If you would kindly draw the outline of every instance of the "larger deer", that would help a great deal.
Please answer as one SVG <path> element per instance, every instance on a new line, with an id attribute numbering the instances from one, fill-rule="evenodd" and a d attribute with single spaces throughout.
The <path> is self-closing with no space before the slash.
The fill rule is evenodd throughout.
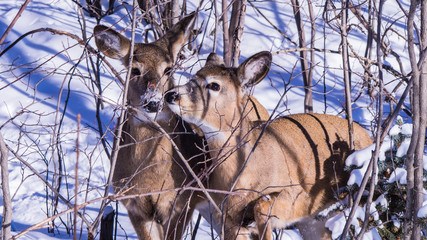
<path id="1" fill-rule="evenodd" d="M 184 18 L 169 30 L 163 37 L 149 44 L 136 43 L 134 47 L 132 66 L 129 66 L 129 61 L 131 41 L 117 32 L 105 26 L 99 25 L 94 28 L 95 40 L 98 49 L 108 57 L 121 60 L 125 66 L 131 69 L 131 79 L 129 84 L 128 101 L 129 106 L 126 123 L 124 123 L 117 163 L 113 176 L 113 188 L 116 193 L 124 192 L 128 195 L 149 194 L 143 197 L 132 198 L 121 201 L 127 209 L 129 217 L 140 239 L 176 239 L 180 238 L 191 216 L 193 208 L 188 206 L 191 192 L 187 191 L 174 191 L 174 189 L 186 186 L 192 179 L 171 143 L 153 123 L 154 120 L 171 136 L 185 158 L 189 159 L 202 156 L 200 137 L 193 133 L 191 127 L 162 105 L 162 99 L 165 90 L 174 86 L 170 74 L 179 52 L 185 43 L 188 35 L 189 27 L 196 14 L 192 14 Z M 154 192 L 165 192 L 160 194 Z M 185 145 L 189 147 L 180 147 Z"/>
<path id="2" fill-rule="evenodd" d="M 253 121 L 247 117 L 247 90 L 260 82 L 268 73 L 272 58 L 270 52 L 261 52 L 249 58 L 237 68 L 227 68 L 213 57 L 187 84 L 175 87 L 165 95 L 170 109 L 181 116 L 184 120 L 199 126 L 205 135 L 211 155 L 215 160 L 212 173 L 209 177 L 209 188 L 241 193 L 238 195 L 214 194 L 213 198 L 218 205 L 222 204 L 225 228 L 225 239 L 248 239 L 257 233 L 261 239 L 271 239 L 271 228 L 283 228 L 298 221 L 307 219 L 337 200 L 335 196 L 339 186 L 343 186 L 348 176 L 343 170 L 345 158 L 350 154 L 347 121 L 335 116 L 320 114 L 297 114 L 275 119 L 271 121 Z M 354 128 L 355 138 L 354 142 L 356 150 L 364 148 L 371 144 L 370 137 L 362 127 L 355 123 Z M 217 215 L 216 230 L 221 231 L 220 221 L 221 216 Z M 248 224 L 254 219 L 256 223 L 255 229 Z M 309 234 L 318 238 L 314 232 Z"/>

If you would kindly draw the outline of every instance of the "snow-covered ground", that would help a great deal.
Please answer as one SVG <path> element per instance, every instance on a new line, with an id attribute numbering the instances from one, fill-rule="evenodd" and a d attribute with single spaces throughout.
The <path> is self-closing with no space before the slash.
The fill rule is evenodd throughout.
<path id="1" fill-rule="evenodd" d="M 60 190 L 61 195 L 68 197 L 71 203 L 75 203 L 74 192 L 78 188 L 77 202 L 81 203 L 102 197 L 109 169 L 109 160 L 99 140 L 97 117 L 99 113 L 103 128 L 110 145 L 117 115 L 117 104 L 121 103 L 122 85 L 106 67 L 102 69 L 101 82 L 103 106 L 97 114 L 96 96 L 99 92 L 93 81 L 89 56 L 84 47 L 69 37 L 44 31 L 29 35 L 0 57 L 0 130 L 7 144 L 50 183 L 54 184 L 53 173 L 58 170 L 57 162 L 61 158 L 64 183 Z M 290 1 L 253 1 L 254 7 L 248 4 L 241 50 L 241 61 L 262 50 L 276 52 L 297 47 L 283 37 L 270 23 L 277 27 L 294 41 L 298 43 L 298 34 Z M 26 32 L 41 28 L 50 28 L 75 34 L 82 39 L 89 38 L 88 44 L 95 48 L 94 40 L 90 40 L 96 21 L 87 14 L 83 15 L 76 3 L 71 0 L 32 0 L 7 37 L 1 51 Z M 298 52 L 274 54 L 273 66 L 267 78 L 255 88 L 254 95 L 271 112 L 278 106 L 275 114 L 303 113 L 304 92 Z M 52 215 L 51 194 L 43 182 L 11 152 L 9 165 L 10 185 L 13 201 L 13 234 L 17 234 Z M 313 96 L 315 112 L 342 115 L 345 102 L 341 54 L 316 52 Z M 198 71 L 213 48 L 214 20 L 211 1 L 203 1 L 196 24 L 203 30 L 194 44 L 202 44 L 200 53 L 189 58 L 175 77 L 177 81 L 185 81 L 187 75 Z M 350 64 L 354 73 L 352 80 L 352 98 L 357 99 L 353 106 L 354 119 L 369 130 L 376 113 L 376 104 L 370 105 L 372 101 L 363 88 L 361 77 L 363 70 L 357 60 L 353 59 Z M 313 1 L 316 29 L 316 47 L 338 51 L 341 39 L 322 19 L 323 1 Z M 72 215 L 65 215 L 55 221 L 54 233 L 47 233 L 47 224 L 24 235 L 21 239 L 72 239 L 65 226 L 72 226 Z M 130 37 L 128 12 L 131 8 L 131 2 L 116 1 L 115 13 L 102 19 L 102 24 L 115 25 L 116 29 L 126 29 L 125 34 Z M 388 1 L 384 10 L 384 30 L 393 23 L 393 29 L 405 36 L 405 24 L 402 12 L 394 1 Z M 19 10 L 24 0 L 3 0 L 0 4 L 0 33 L 4 32 Z M 411 71 L 407 54 L 407 43 L 397 34 L 390 34 L 388 42 L 391 49 L 400 54 L 405 73 Z M 119 217 L 118 239 L 137 239 L 123 206 L 118 204 Z M 366 45 L 366 33 L 355 26 L 349 37 L 355 52 L 362 56 Z M 97 216 L 100 202 L 95 201 L 82 210 L 90 221 Z M 196 239 L 211 239 L 209 225 L 203 222 Z M 399 83 L 394 76 L 386 73 L 386 88 L 390 91 Z M 306 36 L 311 36 L 307 8 L 303 8 Z M 146 27 L 139 22 L 137 32 L 137 41 L 143 41 Z M 124 78 L 126 69 L 117 61 L 108 59 Z M 282 239 L 297 239 L 297 231 L 290 230 L 283 234 Z M 187 1 L 189 11 L 196 10 L 200 1 Z M 217 53 L 222 55 L 222 38 L 218 30 Z M 60 200 L 56 214 L 69 208 Z M 87 238 L 87 229 L 79 224 L 82 240 Z M 386 64 L 397 67 L 398 63 L 392 58 L 387 58 Z M 74 184 L 77 159 L 79 186 Z M 77 122 L 78 113 L 82 117 L 80 131 Z M 409 9 L 409 1 L 402 1 L 404 9 Z M 398 100 L 404 86 L 394 94 Z M 341 220 L 330 223 L 336 225 L 343 224 Z M 79 149 L 75 149 L 78 132 Z M 385 104 L 385 116 L 390 112 Z M 286 90 L 284 100 L 279 101 Z M 358 23 L 354 18 L 349 20 Z"/>

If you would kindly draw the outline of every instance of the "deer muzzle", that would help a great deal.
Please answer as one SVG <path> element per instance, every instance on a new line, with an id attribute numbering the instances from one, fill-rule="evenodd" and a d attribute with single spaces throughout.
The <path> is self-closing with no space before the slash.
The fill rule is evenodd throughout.
<path id="1" fill-rule="evenodd" d="M 147 111 L 145 112 L 151 113 L 158 112 L 160 109 L 160 102 L 158 101 L 148 101 L 143 104 L 143 108 Z"/>
<path id="2" fill-rule="evenodd" d="M 180 96 L 177 92 L 173 91 L 169 91 L 171 92 L 167 92 L 165 96 L 165 99 L 167 103 L 172 104 L 176 101 L 179 101 L 180 100 Z"/>

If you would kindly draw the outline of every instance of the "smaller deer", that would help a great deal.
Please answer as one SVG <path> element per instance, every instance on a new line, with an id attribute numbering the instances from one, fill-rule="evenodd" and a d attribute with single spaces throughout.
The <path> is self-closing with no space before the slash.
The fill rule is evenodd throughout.
<path id="1" fill-rule="evenodd" d="M 184 85 L 173 87 L 165 96 L 170 109 L 181 116 L 184 120 L 199 126 L 205 135 L 211 155 L 214 160 L 208 184 L 210 188 L 240 193 L 240 195 L 229 195 L 217 194 L 213 195 L 215 202 L 223 207 L 223 216 L 216 215 L 216 232 L 221 232 L 220 222 L 223 218 L 226 239 L 249 239 L 256 234 L 262 239 L 272 239 L 272 229 L 285 227 L 299 221 L 312 220 L 312 216 L 337 201 L 336 192 L 339 186 L 345 185 L 348 175 L 344 170 L 344 160 L 350 153 L 347 121 L 338 117 L 324 114 L 297 114 L 266 121 L 254 121 L 248 118 L 248 90 L 261 81 L 267 75 L 273 58 L 269 52 L 261 52 L 249 58 L 237 68 L 228 68 L 211 56 L 205 66 L 197 72 L 195 76 Z M 361 126 L 354 124 L 356 150 L 364 148 L 372 144 L 369 135 Z M 312 232 L 308 234 L 302 232 L 304 239 L 322 236 Z M 255 220 L 256 225 L 255 229 L 249 224 Z"/>
<path id="2" fill-rule="evenodd" d="M 113 188 L 116 193 L 124 192 L 128 195 L 148 194 L 143 197 L 132 198 L 121 201 L 127 209 L 129 217 L 140 239 L 154 239 L 158 240 L 169 239 L 180 239 L 187 223 L 191 218 L 193 208 L 190 201 L 191 197 L 191 191 L 177 191 L 176 189 L 190 184 L 193 179 L 179 157 L 172 144 L 151 121 L 156 121 L 172 138 L 185 158 L 191 162 L 203 161 L 195 158 L 203 158 L 202 143 L 202 138 L 193 132 L 191 127 L 183 121 L 162 104 L 164 91 L 173 87 L 173 80 L 171 76 L 172 69 L 180 51 L 187 39 L 191 23 L 196 14 L 190 14 L 175 25 L 161 38 L 149 44 L 135 43 L 132 65 L 129 65 L 129 61 L 131 41 L 117 32 L 105 26 L 99 25 L 94 28 L 95 41 L 99 50 L 108 57 L 122 60 L 123 64 L 131 69 L 131 79 L 129 85 L 127 120 L 124 124 L 116 167 L 113 176 Z"/>

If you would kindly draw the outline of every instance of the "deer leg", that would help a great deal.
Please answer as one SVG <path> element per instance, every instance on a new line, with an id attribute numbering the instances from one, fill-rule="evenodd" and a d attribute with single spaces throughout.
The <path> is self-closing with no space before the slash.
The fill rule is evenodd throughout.
<path id="1" fill-rule="evenodd" d="M 290 219 L 296 219 L 301 217 L 301 212 L 295 210 L 296 206 L 288 203 L 293 203 L 303 200 L 299 197 L 301 197 L 301 191 L 292 191 L 292 193 L 285 191 L 280 192 L 276 192 L 265 195 L 256 201 L 254 208 L 254 216 L 256 223 L 259 235 L 259 239 L 268 240 L 272 240 L 272 230 L 276 228 L 283 228 L 291 223 Z"/>
<path id="2" fill-rule="evenodd" d="M 274 195 L 267 195 L 260 198 L 256 203 L 254 207 L 254 216 L 258 231 L 259 237 L 259 239 L 270 240 L 272 239 L 272 230 L 271 225 L 270 218 L 273 217 L 274 204 L 277 198 L 274 193 Z"/>
<path id="3" fill-rule="evenodd" d="M 166 235 L 167 233 L 166 239 L 181 239 L 186 227 L 191 219 L 194 210 L 185 208 L 182 212 L 177 213 L 179 212 L 174 213 L 168 222 L 162 226 L 165 232 L 167 231 Z"/>
<path id="4" fill-rule="evenodd" d="M 255 228 L 249 227 L 249 228 L 243 225 L 246 225 L 242 222 L 243 218 L 243 215 L 242 217 L 241 212 L 237 213 L 228 211 L 225 217 L 227 217 L 226 218 L 223 224 L 225 224 L 224 229 L 224 240 L 252 240 L 256 239 L 257 233 Z"/>
<path id="5" fill-rule="evenodd" d="M 160 240 L 164 239 L 164 233 L 162 225 L 158 223 L 155 221 L 145 220 L 139 216 L 136 216 L 130 212 L 128 212 L 129 217 L 134 227 L 139 239 L 156 240 Z"/>

